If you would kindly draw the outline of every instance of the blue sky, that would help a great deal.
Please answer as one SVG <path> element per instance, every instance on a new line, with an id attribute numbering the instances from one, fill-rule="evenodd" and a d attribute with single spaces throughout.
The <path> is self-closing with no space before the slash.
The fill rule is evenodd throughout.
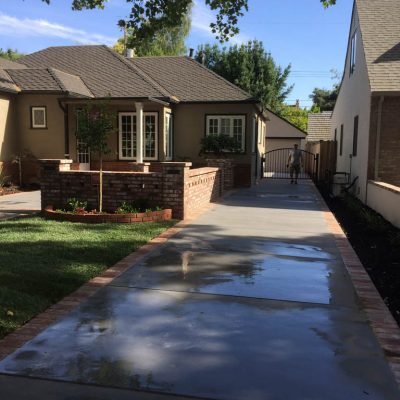
<path id="1" fill-rule="evenodd" d="M 296 85 L 286 101 L 293 104 L 298 98 L 302 107 L 310 106 L 309 95 L 315 87 L 331 87 L 333 83 L 331 69 L 341 72 L 343 67 L 353 0 L 339 0 L 337 5 L 326 10 L 320 4 L 318 0 L 249 0 L 249 11 L 239 22 L 241 33 L 230 42 L 235 44 L 254 39 L 263 41 L 265 47 L 272 55 L 277 63 L 283 67 L 292 64 L 292 72 L 288 83 Z M 105 10 L 98 10 L 74 12 L 70 9 L 71 0 L 52 0 L 52 4 L 48 6 L 40 0 L 0 0 L 0 47 L 17 49 L 22 52 L 29 53 L 50 46 L 78 44 L 92 44 L 101 43 L 112 45 L 121 34 L 116 24 L 119 19 L 124 19 L 129 13 L 129 4 L 124 0 L 109 0 Z M 205 5 L 203 0 L 196 0 L 193 12 L 192 29 L 186 46 L 196 48 L 199 44 L 215 42 L 208 25 L 213 19 L 213 15 Z"/>

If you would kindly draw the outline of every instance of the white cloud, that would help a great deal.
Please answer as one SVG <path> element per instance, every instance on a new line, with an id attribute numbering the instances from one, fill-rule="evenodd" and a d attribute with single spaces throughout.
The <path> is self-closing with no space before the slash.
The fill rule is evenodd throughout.
<path id="1" fill-rule="evenodd" d="M 65 39 L 78 44 L 102 44 L 111 45 L 116 42 L 117 38 L 95 33 L 88 32 L 83 30 L 70 27 L 61 24 L 53 23 L 43 19 L 30 19 L 28 18 L 20 19 L 4 14 L 0 13 L 0 34 L 11 36 L 28 37 L 34 36 L 55 37 Z"/>
<path id="2" fill-rule="evenodd" d="M 210 24 L 215 21 L 215 15 L 204 3 L 195 0 L 192 12 L 192 29 L 202 34 L 211 38 L 215 39 L 215 34 L 211 31 Z M 240 44 L 248 42 L 251 38 L 247 35 L 242 33 L 240 33 L 229 39 L 229 43 L 236 44 Z M 239 20 L 239 28 L 240 26 L 240 18 Z"/>

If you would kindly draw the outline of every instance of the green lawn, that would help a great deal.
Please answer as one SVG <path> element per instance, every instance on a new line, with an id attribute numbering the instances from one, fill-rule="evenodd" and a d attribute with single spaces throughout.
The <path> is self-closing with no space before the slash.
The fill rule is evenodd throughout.
<path id="1" fill-rule="evenodd" d="M 101 224 L 97 225 L 50 221 L 37 217 L 0 221 L 0 338 L 12 331 L 68 294 L 118 261 L 175 223 L 174 222 L 127 224 Z"/>

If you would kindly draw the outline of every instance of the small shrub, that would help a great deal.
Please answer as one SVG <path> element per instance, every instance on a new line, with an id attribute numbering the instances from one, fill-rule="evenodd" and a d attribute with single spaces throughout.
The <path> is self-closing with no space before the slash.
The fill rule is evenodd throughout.
<path id="1" fill-rule="evenodd" d="M 6 187 L 10 186 L 11 182 L 10 181 L 10 177 L 8 176 L 0 175 L 0 188 Z"/>
<path id="2" fill-rule="evenodd" d="M 152 207 L 150 206 L 150 202 L 148 199 L 142 198 L 144 199 L 138 199 L 134 201 L 127 203 L 129 202 L 123 202 L 120 207 L 117 208 L 115 212 L 119 214 L 123 214 L 128 213 L 126 214 L 137 213 L 141 213 L 148 212 L 159 211 L 162 209 L 159 207 Z"/>
<path id="3" fill-rule="evenodd" d="M 231 137 L 227 135 L 219 135 L 211 134 L 213 135 L 208 135 L 204 137 L 201 141 L 201 149 L 199 155 L 203 155 L 205 153 L 212 153 L 216 155 L 223 155 L 227 153 L 241 153 L 242 151 L 240 144 L 236 139 Z"/>
<path id="4" fill-rule="evenodd" d="M 117 208 L 115 212 L 118 214 L 131 214 L 140 212 L 141 211 L 132 204 L 134 203 L 131 203 L 123 202 L 120 207 Z"/>
<path id="5" fill-rule="evenodd" d="M 87 207 L 87 201 L 83 201 L 76 198 L 69 198 L 67 201 L 67 203 L 66 210 L 71 212 L 73 213 L 77 213 L 85 211 Z"/>

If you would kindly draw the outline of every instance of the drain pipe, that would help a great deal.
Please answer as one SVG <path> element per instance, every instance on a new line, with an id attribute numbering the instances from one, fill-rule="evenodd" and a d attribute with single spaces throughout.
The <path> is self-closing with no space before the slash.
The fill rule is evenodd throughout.
<path id="1" fill-rule="evenodd" d="M 382 115 L 382 111 L 384 99 L 384 95 L 379 98 L 378 110 L 377 127 L 376 137 L 375 158 L 374 180 L 376 181 L 379 180 L 379 161 L 380 149 L 381 135 Z"/>

